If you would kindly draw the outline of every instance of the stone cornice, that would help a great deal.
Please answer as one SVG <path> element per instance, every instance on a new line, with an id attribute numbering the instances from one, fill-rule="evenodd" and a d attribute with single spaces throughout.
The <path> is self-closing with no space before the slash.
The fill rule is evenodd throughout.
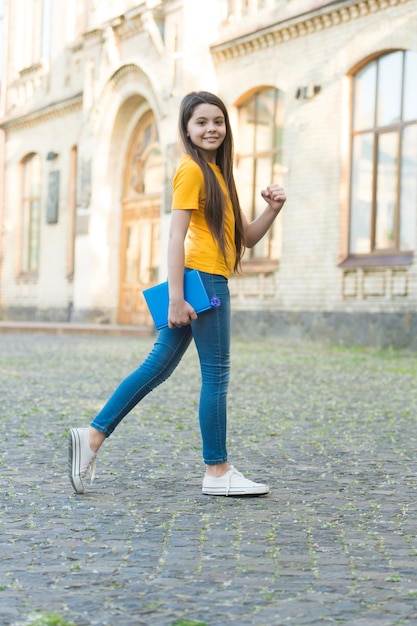
<path id="1" fill-rule="evenodd" d="M 71 113 L 81 108 L 82 104 L 82 93 L 78 93 L 71 97 L 62 101 L 55 102 L 25 114 L 14 117 L 10 115 L 0 121 L 0 127 L 7 132 L 19 130 L 40 124 L 51 119 L 63 116 Z"/>
<path id="2" fill-rule="evenodd" d="M 406 3 L 410 0 L 336 0 L 328 4 L 302 14 L 288 18 L 257 30 L 239 35 L 211 46 L 211 52 L 216 63 L 241 56 L 282 43 L 286 41 L 324 30 L 330 27 L 338 25 L 372 13 L 376 13 L 397 5 Z"/>

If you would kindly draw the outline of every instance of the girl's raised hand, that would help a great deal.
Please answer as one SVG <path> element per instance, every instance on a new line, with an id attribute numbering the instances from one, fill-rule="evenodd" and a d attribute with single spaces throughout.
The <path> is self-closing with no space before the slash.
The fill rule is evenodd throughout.
<path id="1" fill-rule="evenodd" d="M 268 204 L 272 210 L 278 214 L 284 204 L 286 200 L 286 195 L 284 189 L 278 184 L 270 184 L 266 189 L 261 191 L 261 195 Z"/>

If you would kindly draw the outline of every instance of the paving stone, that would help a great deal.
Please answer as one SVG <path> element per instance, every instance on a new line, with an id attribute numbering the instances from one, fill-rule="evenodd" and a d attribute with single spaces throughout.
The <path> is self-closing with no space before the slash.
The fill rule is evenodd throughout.
<path id="1" fill-rule="evenodd" d="M 35 612 L 56 613 L 76 626 L 170 626 L 180 619 L 196 620 L 211 626 L 302 626 L 340 623 L 371 626 L 414 624 L 417 620 L 417 539 L 414 514 L 417 482 L 415 468 L 417 396 L 417 361 L 412 353 L 253 340 L 233 342 L 228 431 L 230 460 L 251 478 L 270 481 L 272 493 L 266 498 L 213 498 L 201 495 L 202 467 L 197 415 L 200 367 L 193 347 L 176 372 L 125 419 L 100 452 L 95 483 L 82 495 L 73 494 L 66 476 L 68 428 L 87 424 L 121 379 L 142 361 L 152 344 L 152 338 L 141 337 L 34 334 L 0 335 L 0 554 L 0 626 L 23 626 Z"/>

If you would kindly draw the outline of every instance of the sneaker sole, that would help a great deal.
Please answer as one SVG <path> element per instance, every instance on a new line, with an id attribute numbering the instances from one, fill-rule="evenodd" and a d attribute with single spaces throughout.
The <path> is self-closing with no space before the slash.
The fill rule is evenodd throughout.
<path id="1" fill-rule="evenodd" d="M 80 476 L 80 463 L 81 459 L 80 450 L 80 443 L 79 436 L 75 429 L 71 429 L 68 436 L 69 442 L 68 471 L 69 478 L 75 492 L 79 494 L 84 492 L 84 486 Z"/>
<path id="2" fill-rule="evenodd" d="M 268 486 L 249 489 L 243 489 L 231 488 L 227 494 L 225 488 L 204 488 L 203 486 L 202 493 L 205 495 L 231 496 L 254 496 L 265 495 L 271 492 Z"/>

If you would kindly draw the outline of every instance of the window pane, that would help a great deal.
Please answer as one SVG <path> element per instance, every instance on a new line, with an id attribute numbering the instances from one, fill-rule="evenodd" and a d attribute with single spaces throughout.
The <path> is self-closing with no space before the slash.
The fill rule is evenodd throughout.
<path id="1" fill-rule="evenodd" d="M 353 144 L 352 167 L 351 200 L 350 246 L 350 253 L 369 253 L 371 249 L 370 235 L 371 231 L 372 195 L 373 155 L 373 145 L 374 139 L 371 133 L 366 134 L 354 137 Z"/>
<path id="2" fill-rule="evenodd" d="M 256 110 L 256 142 L 255 151 L 259 153 L 263 151 L 271 151 L 273 146 L 274 132 L 275 106 L 275 90 L 266 90 L 258 94 Z"/>
<path id="3" fill-rule="evenodd" d="M 273 87 L 256 92 L 239 108 L 239 126 L 236 176 L 241 206 L 249 220 L 253 220 L 258 214 L 264 210 L 265 205 L 260 195 L 260 191 L 272 182 L 281 182 L 283 170 L 281 146 L 282 142 L 284 113 L 283 98 L 283 93 Z M 276 255 L 279 247 L 277 242 L 272 249 L 272 228 L 259 244 L 247 252 L 246 259 L 267 258 L 271 256 L 272 252 Z"/>
<path id="4" fill-rule="evenodd" d="M 50 58 L 51 46 L 51 30 L 52 8 L 52 0 L 43 0 L 42 25 L 41 57 L 46 58 Z"/>
<path id="5" fill-rule="evenodd" d="M 151 123 L 144 129 L 143 136 L 143 145 L 142 143 L 141 148 L 142 152 L 146 147 L 148 147 L 151 141 L 153 133 L 152 123 Z"/>
<path id="6" fill-rule="evenodd" d="M 161 152 L 158 145 L 151 149 L 144 162 L 143 167 L 143 189 L 144 193 L 162 193 L 163 177 L 163 161 Z"/>
<path id="7" fill-rule="evenodd" d="M 408 51 L 405 56 L 404 85 L 404 105 L 403 120 L 408 121 L 417 119 L 417 87 L 416 89 L 417 81 L 417 53 Z"/>
<path id="8" fill-rule="evenodd" d="M 23 187 L 23 202 L 22 225 L 22 260 L 21 267 L 22 271 L 37 271 L 38 267 L 40 234 L 40 215 L 41 205 L 40 201 L 41 183 L 41 176 L 40 159 L 38 155 L 33 155 L 24 162 Z"/>
<path id="9" fill-rule="evenodd" d="M 255 140 L 255 100 L 253 97 L 247 104 L 239 108 L 239 150 L 240 154 L 248 154 L 253 152 Z"/>
<path id="10" fill-rule="evenodd" d="M 382 126 L 400 122 L 401 115 L 402 76 L 403 52 L 396 52 L 385 56 L 380 59 L 378 69 L 378 78 L 377 125 Z"/>
<path id="11" fill-rule="evenodd" d="M 38 267 L 39 240 L 40 214 L 40 201 L 35 199 L 30 204 L 29 226 L 28 257 L 28 265 L 27 269 L 31 271 L 36 271 Z"/>
<path id="12" fill-rule="evenodd" d="M 279 91 L 278 90 L 276 98 L 275 116 L 274 125 L 274 137 L 273 148 L 281 148 L 282 144 L 283 131 L 284 123 L 284 103 L 283 92 Z"/>
<path id="13" fill-rule="evenodd" d="M 380 250 L 393 248 L 395 244 L 395 215 L 397 184 L 398 146 L 399 136 L 397 132 L 383 134 L 380 136 L 378 144 L 377 167 L 376 229 L 375 230 L 375 248 Z"/>
<path id="14" fill-rule="evenodd" d="M 256 161 L 255 197 L 256 216 L 262 214 L 265 208 L 265 202 L 262 198 L 260 192 L 271 182 L 271 160 L 269 156 L 264 158 L 258 158 Z M 252 258 L 268 258 L 270 254 L 269 246 L 272 233 L 271 229 L 267 235 L 252 249 Z"/>
<path id="15" fill-rule="evenodd" d="M 151 263 L 152 239 L 152 223 L 148 221 L 141 223 L 139 237 L 139 259 L 137 280 L 144 285 L 148 285 L 150 281 L 152 261 Z"/>
<path id="16" fill-rule="evenodd" d="M 242 209 L 250 221 L 255 217 L 253 213 L 253 194 L 254 162 L 252 157 L 239 159 L 238 178 L 238 188 L 239 198 Z"/>
<path id="17" fill-rule="evenodd" d="M 255 190 L 255 203 L 257 207 L 257 215 L 262 214 L 265 208 L 265 202 L 262 198 L 261 194 L 261 190 L 266 188 L 271 182 L 271 159 L 270 156 L 256 159 L 256 167 Z"/>
<path id="18" fill-rule="evenodd" d="M 128 226 L 126 230 L 126 238 L 125 261 L 125 269 L 124 282 L 128 284 L 132 284 L 134 279 L 135 273 L 135 268 L 137 264 L 137 257 L 139 245 L 138 229 L 132 226 Z"/>
<path id="19" fill-rule="evenodd" d="M 361 130 L 373 128 L 374 124 L 375 106 L 376 82 L 376 63 L 374 62 L 365 68 L 356 75 L 354 83 L 353 130 Z"/>
<path id="20" fill-rule="evenodd" d="M 402 157 L 401 162 L 401 187 L 400 220 L 400 250 L 415 250 L 417 246 L 416 236 L 417 238 L 417 124 L 404 129 Z"/>

